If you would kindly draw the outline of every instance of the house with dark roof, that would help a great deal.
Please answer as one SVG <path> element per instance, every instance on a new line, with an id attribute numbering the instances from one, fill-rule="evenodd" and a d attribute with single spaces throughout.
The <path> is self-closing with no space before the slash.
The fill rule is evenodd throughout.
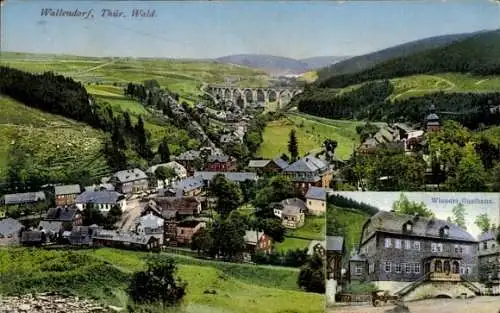
<path id="1" fill-rule="evenodd" d="M 283 174 L 289 177 L 294 182 L 298 192 L 304 196 L 310 186 L 323 187 L 329 187 L 331 181 L 333 177 L 333 173 L 332 170 L 328 164 L 317 158 L 309 155 L 296 161 L 284 169 Z"/>
<path id="2" fill-rule="evenodd" d="M 209 155 L 206 160 L 205 167 L 204 165 L 204 170 L 210 172 L 233 172 L 237 170 L 237 163 L 235 158 L 231 156 L 225 155 Z"/>
<path id="3" fill-rule="evenodd" d="M 323 215 L 326 211 L 326 189 L 321 187 L 310 186 L 305 196 L 306 200 L 307 210 L 308 213 L 314 215 Z"/>
<path id="4" fill-rule="evenodd" d="M 125 196 L 115 191 L 85 191 L 76 198 L 75 204 L 78 209 L 82 211 L 86 209 L 90 205 L 91 205 L 97 208 L 102 212 L 109 212 L 113 206 L 117 205 L 122 211 L 126 211 L 126 201 Z"/>
<path id="5" fill-rule="evenodd" d="M 488 293 L 494 295 L 500 295 L 500 246 L 497 241 L 498 231 L 496 230 L 491 230 L 481 234 L 478 239 L 479 243 L 478 251 L 479 277 L 480 282 L 484 284 L 488 290 Z"/>
<path id="6" fill-rule="evenodd" d="M 52 238 L 59 238 L 64 231 L 71 231 L 74 226 L 78 226 L 82 224 L 82 217 L 79 210 L 75 207 L 59 207 L 55 208 L 50 208 L 47 212 L 44 218 L 39 222 L 39 228 L 44 229 L 47 235 Z"/>
<path id="7" fill-rule="evenodd" d="M 160 244 L 159 239 L 152 235 L 145 235 L 137 234 L 129 232 L 121 231 L 117 231 L 101 230 L 96 232 L 92 237 L 92 244 L 95 246 L 103 246 L 127 249 L 136 250 L 144 250 L 146 251 L 157 250 L 160 248 Z"/>
<path id="8" fill-rule="evenodd" d="M 37 192 L 18 193 L 14 194 L 6 194 L 0 198 L 0 204 L 6 206 L 29 205 L 33 205 L 45 201 L 46 199 L 45 193 L 41 191 Z"/>
<path id="9" fill-rule="evenodd" d="M 159 195 L 170 196 L 175 196 L 179 197 L 186 196 L 197 196 L 201 194 L 205 185 L 204 181 L 202 176 L 198 175 L 193 175 L 195 176 L 190 176 L 175 183 L 174 187 L 161 190 Z"/>
<path id="10" fill-rule="evenodd" d="M 56 206 L 62 206 L 73 205 L 75 202 L 77 196 L 81 193 L 81 189 L 80 185 L 76 184 L 74 185 L 69 185 L 55 186 L 54 189 L 54 193 Z"/>
<path id="11" fill-rule="evenodd" d="M 136 169 L 125 170 L 117 172 L 110 178 L 109 183 L 111 183 L 115 186 L 115 190 L 123 194 L 129 194 L 138 193 L 149 190 L 149 181 L 148 177 L 142 170 L 135 168 Z"/>
<path id="12" fill-rule="evenodd" d="M 425 118 L 424 122 L 425 126 L 425 130 L 428 132 L 432 132 L 439 131 L 440 129 L 440 119 L 438 115 L 436 113 L 436 109 L 434 105 L 432 104 L 429 109 L 429 113 Z"/>
<path id="13" fill-rule="evenodd" d="M 274 174 L 282 172 L 284 168 L 286 168 L 289 164 L 285 161 L 280 158 L 277 158 L 273 160 L 250 160 L 248 166 L 249 169 L 254 171 L 258 173 L 259 175 L 268 174 Z"/>
<path id="14" fill-rule="evenodd" d="M 24 227 L 20 222 L 11 218 L 7 218 L 0 220 L 0 246 L 20 244 L 21 234 Z"/>
<path id="15" fill-rule="evenodd" d="M 478 282 L 478 267 L 477 256 L 478 244 L 475 238 L 465 230 L 452 223 L 434 218 L 397 214 L 393 212 L 380 211 L 365 222 L 363 226 L 357 253 L 350 261 L 351 280 L 363 279 L 375 283 L 379 289 L 386 290 L 403 296 L 421 284 L 428 282 L 448 282 L 452 284 Z"/>
<path id="16" fill-rule="evenodd" d="M 47 237 L 44 230 L 23 230 L 21 234 L 21 244 L 27 246 L 39 246 L 47 242 Z"/>

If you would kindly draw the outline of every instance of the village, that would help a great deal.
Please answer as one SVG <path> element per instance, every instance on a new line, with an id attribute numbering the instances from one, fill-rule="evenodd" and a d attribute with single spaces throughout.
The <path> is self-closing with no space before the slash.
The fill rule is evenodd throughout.
<path id="1" fill-rule="evenodd" d="M 69 185 L 49 186 L 42 191 L 2 195 L 1 202 L 3 218 L 0 222 L 1 245 L 54 246 L 102 246 L 149 251 L 159 251 L 166 248 L 172 251 L 190 251 L 197 236 L 214 221 L 219 200 L 211 190 L 211 184 L 220 179 L 234 186 L 255 185 L 263 180 L 279 183 L 280 179 L 294 187 L 294 196 L 278 200 L 272 207 L 272 216 L 265 216 L 279 222 L 285 232 L 301 229 L 308 219 L 324 218 L 326 210 L 326 191 L 332 177 L 332 167 L 324 161 L 312 156 L 301 158 L 290 164 L 279 158 L 272 160 L 251 160 L 244 171 L 237 171 L 237 159 L 226 155 L 219 150 L 208 147 L 199 150 L 188 151 L 179 155 L 169 162 L 155 165 L 143 170 L 137 168 L 122 170 L 107 178 L 102 179 L 101 184 L 91 186 Z M 244 229 L 245 248 L 240 257 L 249 262 L 256 253 L 270 253 L 273 249 L 273 238 L 261 229 Z M 238 207 L 248 215 L 259 213 L 259 209 L 252 208 L 248 211 L 250 199 L 238 201 Z M 195 170 L 203 162 L 202 172 Z M 325 234 L 320 229 L 319 238 Z M 310 245 L 319 244 L 315 240 Z M 312 245 L 308 250 L 312 253 Z"/>

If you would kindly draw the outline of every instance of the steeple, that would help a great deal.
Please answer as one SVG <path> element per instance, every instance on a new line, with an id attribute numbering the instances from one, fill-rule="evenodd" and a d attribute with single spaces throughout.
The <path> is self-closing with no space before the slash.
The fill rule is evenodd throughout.
<path id="1" fill-rule="evenodd" d="M 429 108 L 429 113 L 425 118 L 425 125 L 426 131 L 430 132 L 435 131 L 439 131 L 440 127 L 440 121 L 439 117 L 436 113 L 436 108 L 433 103 Z"/>

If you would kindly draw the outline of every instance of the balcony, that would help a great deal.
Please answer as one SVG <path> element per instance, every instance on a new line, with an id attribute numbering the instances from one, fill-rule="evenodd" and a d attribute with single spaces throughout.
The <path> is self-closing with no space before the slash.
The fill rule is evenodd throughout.
<path id="1" fill-rule="evenodd" d="M 454 273 L 430 272 L 432 273 L 429 273 L 429 280 L 432 281 L 446 281 L 448 282 L 461 281 L 461 279 L 460 274 Z"/>

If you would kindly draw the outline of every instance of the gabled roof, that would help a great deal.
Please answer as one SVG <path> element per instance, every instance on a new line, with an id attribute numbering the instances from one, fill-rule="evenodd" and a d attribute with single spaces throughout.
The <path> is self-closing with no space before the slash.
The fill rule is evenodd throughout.
<path id="1" fill-rule="evenodd" d="M 137 244 L 147 244 L 153 238 L 157 240 L 155 236 L 149 235 L 137 235 L 129 232 L 125 232 L 105 230 L 99 230 L 94 236 L 93 234 L 93 239 L 103 239 L 111 241 L 120 242 L 125 242 Z"/>
<path id="2" fill-rule="evenodd" d="M 326 201 L 326 191 L 324 188 L 320 187 L 310 186 L 305 196 L 306 199 L 312 199 Z"/>
<path id="3" fill-rule="evenodd" d="M 10 218 L 5 218 L 7 219 L 0 220 L 0 235 L 4 235 L 5 236 L 18 233 L 23 227 L 23 225 L 18 221 L 14 219 Z"/>
<path id="4" fill-rule="evenodd" d="M 44 220 L 50 220 L 65 221 L 72 222 L 75 216 L 78 211 L 78 209 L 74 207 L 69 207 L 63 208 L 57 207 L 59 208 L 51 208 L 48 210 Z"/>
<path id="5" fill-rule="evenodd" d="M 277 158 L 272 161 L 282 169 L 284 169 L 289 166 L 289 163 L 286 161 L 278 157 L 279 158 Z"/>
<path id="6" fill-rule="evenodd" d="M 80 185 L 76 184 L 74 185 L 67 185 L 55 186 L 55 195 L 64 195 L 79 194 L 81 193 L 81 189 Z"/>
<path id="7" fill-rule="evenodd" d="M 17 193 L 15 194 L 7 194 L 3 196 L 3 201 L 6 205 L 13 204 L 33 203 L 36 202 L 42 201 L 46 200 L 45 193 L 41 191 L 38 192 Z"/>
<path id="8" fill-rule="evenodd" d="M 264 167 L 269 164 L 270 161 L 271 163 L 271 160 L 250 160 L 248 166 L 249 167 L 256 168 L 260 168 Z"/>
<path id="9" fill-rule="evenodd" d="M 483 242 L 481 241 L 485 241 L 496 240 L 496 239 L 498 232 L 495 230 L 490 230 L 486 232 L 479 235 L 478 237 L 478 241 Z"/>
<path id="10" fill-rule="evenodd" d="M 327 236 L 326 240 L 327 242 L 327 251 L 332 251 L 341 252 L 343 251 L 344 243 L 344 238 L 341 236 Z"/>
<path id="11" fill-rule="evenodd" d="M 298 198 L 289 198 L 284 200 L 283 200 L 279 203 L 283 208 L 290 207 L 294 207 L 300 210 L 300 211 L 304 211 L 307 210 L 307 207 L 305 202 Z"/>
<path id="12" fill-rule="evenodd" d="M 379 211 L 368 220 L 367 223 L 371 223 L 374 227 L 376 231 L 400 234 L 408 234 L 403 232 L 403 225 L 410 221 L 413 223 L 412 231 L 409 234 L 414 236 L 436 238 L 461 241 L 476 242 L 476 239 L 469 233 L 453 223 L 449 223 L 446 221 L 433 218 L 427 218 L 411 216 L 412 215 L 397 214 L 393 212 L 383 211 Z M 440 231 L 444 226 L 449 226 L 449 235 L 444 237 L 440 236 Z M 363 241 L 367 239 L 363 237 Z"/>
<path id="13" fill-rule="evenodd" d="M 202 177 L 203 180 L 207 180 L 210 181 L 217 175 L 221 174 L 225 176 L 228 180 L 236 182 L 243 182 L 247 180 L 257 180 L 258 177 L 256 173 L 252 172 L 219 172 L 199 171 L 201 172 L 196 172 L 195 171 L 194 176 L 198 176 Z"/>
<path id="14" fill-rule="evenodd" d="M 244 239 L 246 244 L 255 245 L 257 244 L 259 238 L 260 239 L 264 234 L 264 232 L 258 232 L 254 230 L 249 230 L 245 231 Z"/>
<path id="15" fill-rule="evenodd" d="M 303 158 L 298 160 L 284 169 L 285 172 L 314 172 L 326 169 L 328 165 L 324 163 L 324 162 L 317 158 L 313 156 L 307 156 Z"/>
<path id="16" fill-rule="evenodd" d="M 85 192 L 76 197 L 75 203 L 83 203 L 104 204 L 111 204 L 115 203 L 125 196 L 115 191 L 85 191 Z"/>
<path id="17" fill-rule="evenodd" d="M 116 172 L 113 176 L 113 178 L 115 178 L 121 183 L 131 182 L 148 178 L 146 174 L 141 170 L 136 168 L 133 169 L 120 171 Z"/>
<path id="18" fill-rule="evenodd" d="M 366 256 L 363 254 L 358 254 L 354 255 L 354 256 L 350 258 L 350 261 L 354 261 L 363 262 L 367 260 Z"/>
<path id="19" fill-rule="evenodd" d="M 188 192 L 195 189 L 202 188 L 204 185 L 203 178 L 199 175 L 194 175 L 181 180 L 176 183 L 175 188 L 183 190 L 184 192 Z"/>
<path id="20" fill-rule="evenodd" d="M 46 231 L 46 233 L 59 233 L 59 232 L 62 228 L 62 222 L 60 221 L 41 221 L 39 225 L 42 229 Z"/>
<path id="21" fill-rule="evenodd" d="M 207 162 L 211 162 L 209 163 L 215 162 L 219 162 L 223 163 L 233 161 L 234 159 L 235 158 L 225 155 L 209 155 L 207 158 Z"/>

